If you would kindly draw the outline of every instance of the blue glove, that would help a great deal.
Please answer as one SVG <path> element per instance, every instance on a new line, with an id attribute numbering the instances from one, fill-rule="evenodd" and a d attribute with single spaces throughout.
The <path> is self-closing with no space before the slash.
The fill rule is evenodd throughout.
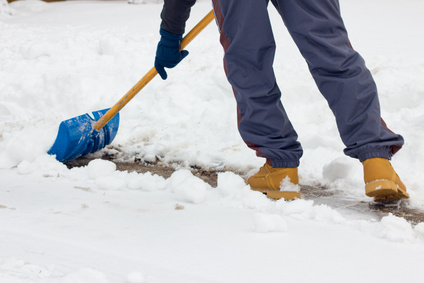
<path id="1" fill-rule="evenodd" d="M 180 44 L 182 39 L 182 35 L 173 34 L 161 29 L 160 32 L 161 38 L 158 44 L 156 54 L 155 61 L 154 65 L 158 73 L 164 81 L 167 77 L 167 74 L 164 68 L 173 68 L 187 56 L 189 52 L 185 50 L 180 51 Z"/>

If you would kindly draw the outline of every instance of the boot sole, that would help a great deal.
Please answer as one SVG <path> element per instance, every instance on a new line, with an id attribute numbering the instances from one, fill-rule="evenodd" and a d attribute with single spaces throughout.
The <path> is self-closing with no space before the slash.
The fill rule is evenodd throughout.
<path id="1" fill-rule="evenodd" d="M 252 190 L 261 192 L 267 196 L 269 198 L 277 200 L 282 199 L 286 200 L 290 200 L 301 199 L 301 195 L 300 192 L 290 191 L 280 191 L 267 189 L 263 189 L 251 187 Z"/>
<path id="2" fill-rule="evenodd" d="M 370 197 L 374 197 L 374 200 L 379 202 L 390 201 L 398 200 L 404 198 L 409 198 L 409 194 L 401 189 L 395 182 L 388 180 L 378 180 L 369 183 L 365 185 L 366 195 Z"/>

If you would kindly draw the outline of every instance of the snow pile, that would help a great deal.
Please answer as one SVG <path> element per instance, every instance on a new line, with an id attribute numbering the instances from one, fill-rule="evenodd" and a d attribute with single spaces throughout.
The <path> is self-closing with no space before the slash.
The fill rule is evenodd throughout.
<path id="1" fill-rule="evenodd" d="M 168 182 L 168 188 L 173 191 L 175 195 L 178 200 L 190 203 L 198 204 L 204 202 L 206 195 L 207 190 L 211 188 L 208 184 L 197 178 L 191 178 L 193 177 L 192 173 L 188 170 L 180 170 L 174 173 L 173 173 Z"/>
<path id="2" fill-rule="evenodd" d="M 250 189 L 241 177 L 231 172 L 218 173 L 218 185 L 215 189 L 186 169 L 178 170 L 167 179 L 150 173 L 122 172 L 116 170 L 116 165 L 112 162 L 98 159 L 91 161 L 86 167 L 74 168 L 68 171 L 62 165 L 58 166 L 56 161 L 51 157 L 42 161 L 43 169 L 31 168 L 30 164 L 18 166 L 17 173 L 21 175 L 38 175 L 51 178 L 75 180 L 88 184 L 90 192 L 135 190 L 150 192 L 158 191 L 167 194 L 178 203 L 249 209 L 257 212 L 253 214 L 254 231 L 261 232 L 287 231 L 288 229 L 284 216 L 301 221 L 310 220 L 331 224 L 342 224 L 371 234 L 377 237 L 396 242 L 421 242 L 424 238 L 424 226 L 421 224 L 414 227 L 404 219 L 390 215 L 383 218 L 381 222 L 373 222 L 349 220 L 333 209 L 326 205 L 315 205 L 313 200 L 300 200 L 289 202 L 283 200 L 275 201 L 270 200 L 260 193 Z"/>
<path id="3" fill-rule="evenodd" d="M 259 273 L 244 270 L 240 273 L 222 272 L 209 281 L 194 269 L 193 265 L 202 266 L 201 270 L 212 264 L 211 268 L 222 268 L 234 261 L 261 260 L 259 270 L 271 265 L 276 255 L 281 254 L 282 258 L 305 257 L 311 256 L 328 264 L 334 264 L 341 259 L 335 253 L 353 245 L 360 245 L 358 257 L 352 250 L 349 258 L 343 257 L 342 262 L 358 264 L 354 260 L 363 261 L 363 252 L 368 251 L 387 267 L 387 262 L 378 256 L 408 258 L 407 266 L 418 260 L 424 252 L 424 229 L 422 224 L 413 227 L 403 219 L 390 215 L 377 222 L 366 220 L 352 220 L 326 205 L 316 205 L 312 200 L 298 200 L 290 202 L 269 200 L 263 195 L 248 188 L 241 177 L 231 172 L 219 173 L 218 186 L 214 189 L 187 170 L 178 170 L 168 180 L 150 173 L 119 172 L 110 161 L 93 160 L 86 167 L 67 169 L 51 157 L 36 161 L 40 166 L 9 170 L 8 175 L 14 174 L 10 181 L 10 192 L 2 191 L 2 205 L 0 211 L 4 216 L 0 241 L 9 243 L 12 248 L 6 248 L 0 264 L 0 280 L 10 281 L 19 276 L 21 282 L 121 282 L 168 282 L 173 278 L 180 282 L 232 282 L 241 278 L 246 282 L 257 282 Z M 150 187 L 133 187 L 132 180 L 139 180 Z M 18 242 L 31 252 L 18 252 L 15 247 Z M 227 260 L 216 266 L 222 260 L 222 254 L 233 254 Z M 24 222 L 26 231 L 33 231 L 27 235 L 20 234 Z M 328 257 L 322 258 L 320 246 L 324 247 Z M 374 268 L 363 271 L 370 276 L 375 272 Z M 269 283 L 279 277 L 271 272 Z M 246 273 L 254 278 L 250 281 L 242 276 Z M 415 273 L 410 271 L 408 278 L 413 280 Z M 84 262 L 80 264 L 72 263 L 73 259 Z M 116 265 L 114 258 L 119 258 L 120 264 Z M 0 177 L 8 176 L 2 170 Z M 308 276 L 303 283 L 313 279 Z M 60 253 L 56 254 L 53 249 L 59 249 Z M 298 277 L 289 277 L 292 281 Z M 98 258 L 106 259 L 98 262 Z M 387 279 L 386 275 L 379 276 Z"/>

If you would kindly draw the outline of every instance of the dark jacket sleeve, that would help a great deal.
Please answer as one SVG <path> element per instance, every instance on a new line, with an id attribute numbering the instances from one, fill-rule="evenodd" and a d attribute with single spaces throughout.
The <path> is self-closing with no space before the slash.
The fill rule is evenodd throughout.
<path id="1" fill-rule="evenodd" d="M 165 0 L 163 8 L 161 15 L 162 22 L 161 23 L 161 29 L 174 34 L 184 34 L 185 30 L 185 26 L 186 22 L 190 15 L 191 7 L 195 4 L 196 0 Z"/>

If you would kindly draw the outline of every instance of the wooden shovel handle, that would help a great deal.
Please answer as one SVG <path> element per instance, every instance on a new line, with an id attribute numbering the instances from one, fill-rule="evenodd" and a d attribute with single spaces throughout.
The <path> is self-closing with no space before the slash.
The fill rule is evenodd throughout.
<path id="1" fill-rule="evenodd" d="M 157 71 L 154 66 L 150 71 L 131 88 L 122 98 L 101 117 L 93 126 L 96 131 L 98 131 L 104 127 L 132 98 L 154 78 L 157 74 Z M 211 11 L 181 40 L 181 50 L 187 46 L 214 18 L 213 10 Z"/>

